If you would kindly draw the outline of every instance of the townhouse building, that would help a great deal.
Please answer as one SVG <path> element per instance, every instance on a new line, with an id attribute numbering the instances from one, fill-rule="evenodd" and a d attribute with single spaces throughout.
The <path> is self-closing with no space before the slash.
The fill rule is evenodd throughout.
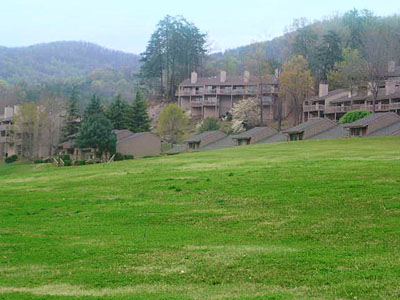
<path id="1" fill-rule="evenodd" d="M 198 77 L 197 72 L 192 72 L 190 79 L 186 79 L 180 84 L 176 93 L 178 104 L 192 117 L 196 118 L 219 117 L 227 115 L 238 101 L 248 98 L 259 98 L 262 94 L 263 114 L 263 118 L 265 121 L 274 119 L 274 114 L 276 114 L 276 105 L 278 94 L 278 80 L 276 76 L 272 75 L 265 76 L 261 79 L 256 76 L 251 76 L 248 71 L 244 72 L 243 76 L 227 76 L 226 71 L 221 71 L 219 76 L 209 77 Z M 287 114 L 285 106 L 283 109 L 283 115 Z"/>
<path id="2" fill-rule="evenodd" d="M 4 113 L 0 117 L 0 157 L 6 157 L 14 155 L 22 155 L 22 135 L 19 133 L 14 134 L 13 129 L 13 122 L 15 113 L 18 111 L 18 105 L 13 107 L 4 107 Z"/>

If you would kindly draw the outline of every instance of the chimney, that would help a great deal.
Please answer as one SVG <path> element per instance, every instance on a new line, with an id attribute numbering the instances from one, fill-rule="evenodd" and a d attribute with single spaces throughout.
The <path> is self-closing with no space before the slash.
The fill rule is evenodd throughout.
<path id="1" fill-rule="evenodd" d="M 227 75 L 226 71 L 221 71 L 220 74 L 220 81 L 221 83 L 225 83 L 227 78 L 226 79 Z"/>
<path id="2" fill-rule="evenodd" d="M 14 113 L 14 111 L 13 107 L 8 107 L 10 106 L 4 108 L 4 117 L 5 119 L 9 119 L 13 117 Z"/>
<path id="3" fill-rule="evenodd" d="M 324 84 L 320 83 L 319 88 L 319 96 L 320 98 L 323 97 L 327 96 L 329 91 L 329 89 L 327 88 L 329 88 L 328 84 Z"/>
<path id="4" fill-rule="evenodd" d="M 385 88 L 386 96 L 389 95 L 394 94 L 396 91 L 396 83 L 395 81 L 387 80 L 385 83 Z"/>
<path id="5" fill-rule="evenodd" d="M 388 72 L 391 73 L 395 72 L 396 66 L 396 62 L 394 61 L 389 61 L 388 64 Z"/>
<path id="6" fill-rule="evenodd" d="M 248 83 L 250 78 L 250 74 L 249 71 L 245 71 L 244 74 L 244 75 L 243 79 L 245 83 Z"/>
<path id="7" fill-rule="evenodd" d="M 196 72 L 192 72 L 191 75 L 191 84 L 193 84 L 197 83 L 197 80 L 198 76 Z"/>

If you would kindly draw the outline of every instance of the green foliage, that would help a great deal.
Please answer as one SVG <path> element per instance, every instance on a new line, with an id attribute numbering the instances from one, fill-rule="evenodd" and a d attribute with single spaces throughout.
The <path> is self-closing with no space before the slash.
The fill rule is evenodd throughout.
<path id="1" fill-rule="evenodd" d="M 80 116 L 79 109 L 79 95 L 78 90 L 76 86 L 73 86 L 70 97 L 68 100 L 65 119 L 64 120 L 64 125 L 62 128 L 62 141 L 67 141 L 70 137 L 74 136 L 78 133 L 79 129 L 79 120 Z"/>
<path id="2" fill-rule="evenodd" d="M 134 159 L 134 156 L 132 155 L 124 155 L 124 160 L 129 160 Z"/>
<path id="3" fill-rule="evenodd" d="M 5 160 L 6 163 L 9 164 L 17 161 L 18 157 L 17 155 L 11 155 L 13 156 L 6 157 Z"/>
<path id="4" fill-rule="evenodd" d="M 90 100 L 89 104 L 88 105 L 85 110 L 84 115 L 85 119 L 91 116 L 99 114 L 104 114 L 104 110 L 99 97 L 95 94 L 94 94 Z"/>
<path id="5" fill-rule="evenodd" d="M 159 134 L 167 140 L 173 143 L 177 143 L 181 141 L 186 129 L 189 120 L 182 108 L 174 104 L 170 104 L 164 108 L 160 115 L 157 129 Z"/>
<path id="6" fill-rule="evenodd" d="M 33 161 L 35 165 L 36 164 L 41 164 L 45 162 L 41 159 L 37 159 Z"/>
<path id="7" fill-rule="evenodd" d="M 114 161 L 120 161 L 124 160 L 124 155 L 118 152 L 116 153 L 115 154 Z"/>
<path id="8" fill-rule="evenodd" d="M 198 132 L 201 133 L 208 131 L 219 130 L 221 126 L 220 125 L 218 118 L 214 117 L 209 117 L 211 118 L 207 118 L 202 121 L 198 129 Z"/>
<path id="9" fill-rule="evenodd" d="M 85 165 L 86 164 L 85 160 L 78 160 L 76 161 L 75 161 L 74 165 L 79 166 Z"/>
<path id="10" fill-rule="evenodd" d="M 116 137 L 114 133 L 112 133 L 112 126 L 110 121 L 102 114 L 94 114 L 85 119 L 81 125 L 80 131 L 78 136 L 76 140 L 76 144 L 81 148 L 92 148 L 101 154 L 106 153 L 114 153 L 116 148 Z"/>
<path id="11" fill-rule="evenodd" d="M 143 95 L 140 91 L 137 91 L 135 99 L 132 104 L 126 111 L 124 118 L 127 128 L 134 133 L 141 132 L 145 132 L 150 131 L 150 120 L 147 111 L 147 103 Z"/>
<path id="12" fill-rule="evenodd" d="M 119 93 L 113 100 L 113 101 L 106 111 L 106 115 L 109 120 L 111 121 L 113 130 L 114 129 L 118 129 L 119 130 L 128 128 L 128 125 L 126 124 L 125 115 L 126 113 L 129 109 L 129 105 L 123 100 L 121 95 Z"/>
<path id="13" fill-rule="evenodd" d="M 175 88 L 181 81 L 189 76 L 190 72 L 199 68 L 206 53 L 206 35 L 202 33 L 196 26 L 182 17 L 175 17 L 167 16 L 158 23 L 156 30 L 152 35 L 149 41 L 145 51 L 142 55 L 142 63 L 141 72 L 144 78 L 159 78 L 161 87 L 160 90 L 162 96 L 165 90 L 166 94 L 169 98 L 174 98 Z"/>
<path id="14" fill-rule="evenodd" d="M 347 123 L 351 123 L 363 118 L 370 115 L 372 113 L 368 111 L 349 111 L 344 115 L 342 116 L 338 122 L 338 123 L 342 124 Z"/>
<path id="15" fill-rule="evenodd" d="M 63 154 L 58 157 L 61 158 L 64 162 L 66 160 L 70 160 L 70 156 L 67 154 Z"/>
<path id="16" fill-rule="evenodd" d="M 64 160 L 64 166 L 72 166 L 73 165 L 71 160 Z"/>

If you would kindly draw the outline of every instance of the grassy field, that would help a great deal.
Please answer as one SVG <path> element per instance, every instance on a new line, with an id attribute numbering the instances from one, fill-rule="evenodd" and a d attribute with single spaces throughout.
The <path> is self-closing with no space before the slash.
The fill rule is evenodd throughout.
<path id="1" fill-rule="evenodd" d="M 249 146 L 209 152 L 127 161 L 104 165 L 57 168 L 50 165 L 0 165 L 0 299 L 64 299 L 242 299 L 400 299 L 400 138 L 378 138 L 296 142 Z"/>

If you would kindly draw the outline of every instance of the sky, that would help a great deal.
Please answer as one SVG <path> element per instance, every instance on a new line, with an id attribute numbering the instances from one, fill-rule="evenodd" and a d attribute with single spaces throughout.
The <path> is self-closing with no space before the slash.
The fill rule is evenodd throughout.
<path id="1" fill-rule="evenodd" d="M 144 51 L 147 43 L 158 22 L 167 15 L 181 15 L 196 25 L 202 32 L 207 33 L 211 51 L 216 52 L 249 44 L 258 41 L 269 40 L 283 34 L 286 27 L 291 24 L 294 19 L 304 17 L 310 20 L 319 20 L 337 14 L 341 14 L 354 8 L 361 9 L 368 9 L 381 16 L 400 14 L 400 0 L 337 0 L 333 1 L 309 0 L 236 0 L 188 0 L 184 1 L 180 0 L 77 0 L 0 0 L 0 46 L 12 47 L 27 46 L 44 42 L 77 40 L 92 42 L 108 48 L 138 54 Z"/>

